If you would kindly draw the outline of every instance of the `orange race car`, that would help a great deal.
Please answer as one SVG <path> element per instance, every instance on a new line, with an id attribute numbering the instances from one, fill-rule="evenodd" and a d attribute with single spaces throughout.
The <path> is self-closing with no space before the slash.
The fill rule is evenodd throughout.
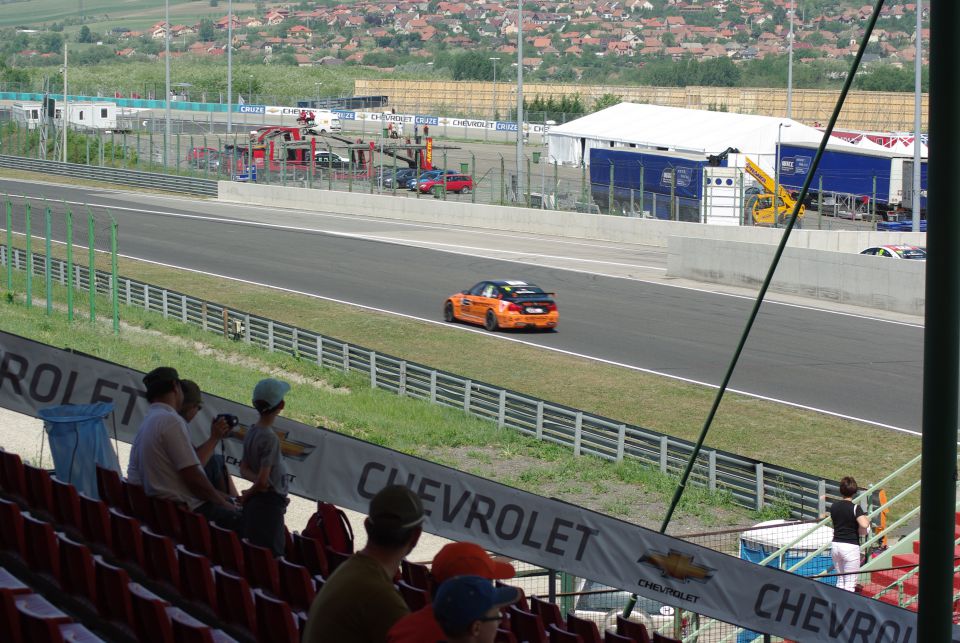
<path id="1" fill-rule="evenodd" d="M 559 316 L 553 293 L 547 293 L 537 286 L 522 281 L 504 280 L 480 281 L 471 288 L 450 296 L 444 304 L 444 318 L 446 322 L 463 321 L 482 325 L 489 331 L 512 328 L 528 328 L 553 329 L 557 326 Z"/>

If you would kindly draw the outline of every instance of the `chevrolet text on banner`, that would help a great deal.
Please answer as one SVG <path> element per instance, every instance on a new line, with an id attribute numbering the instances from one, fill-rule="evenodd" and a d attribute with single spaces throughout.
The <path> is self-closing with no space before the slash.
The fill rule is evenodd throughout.
<path id="1" fill-rule="evenodd" d="M 428 516 L 424 529 L 450 539 L 475 541 L 490 550 L 548 568 L 559 569 L 754 630 L 805 642 L 916 643 L 916 613 L 776 569 L 764 567 L 557 500 L 542 497 L 330 431 L 308 426 L 280 417 L 276 425 L 291 478 L 291 491 L 304 497 L 319 498 L 363 512 L 374 494 L 386 484 L 404 484 L 420 495 Z M 121 366 L 0 332 L 0 406 L 36 417 L 38 409 L 53 405 L 113 402 L 116 410 L 108 424 L 123 441 L 132 441 L 147 406 L 139 372 Z M 242 426 L 227 442 L 228 461 L 235 466 L 246 426 L 257 418 L 252 407 L 207 395 L 200 420 L 192 422 L 198 442 L 214 414 L 229 413 L 239 416 Z M 960 627 L 954 626 L 954 642 L 960 641 Z"/>

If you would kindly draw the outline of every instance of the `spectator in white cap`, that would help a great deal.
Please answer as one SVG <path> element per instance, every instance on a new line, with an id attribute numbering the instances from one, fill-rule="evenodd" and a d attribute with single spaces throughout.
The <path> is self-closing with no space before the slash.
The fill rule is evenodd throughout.
<path id="1" fill-rule="evenodd" d="M 433 602 L 434 614 L 446 637 L 446 643 L 493 643 L 496 637 L 497 627 L 502 618 L 499 609 L 516 601 L 519 597 L 519 590 L 514 587 L 495 587 L 490 580 L 477 576 L 459 576 L 442 583 Z"/>
<path id="2" fill-rule="evenodd" d="M 244 439 L 242 460 L 240 466 L 241 474 L 254 484 L 243 493 L 243 535 L 256 545 L 271 549 L 277 557 L 283 555 L 285 548 L 284 516 L 288 502 L 288 475 L 282 455 L 280 439 L 273 428 L 274 422 L 285 406 L 284 397 L 291 387 L 288 383 L 272 378 L 259 381 L 253 391 L 252 404 L 259 414 L 259 419 L 247 432 Z"/>

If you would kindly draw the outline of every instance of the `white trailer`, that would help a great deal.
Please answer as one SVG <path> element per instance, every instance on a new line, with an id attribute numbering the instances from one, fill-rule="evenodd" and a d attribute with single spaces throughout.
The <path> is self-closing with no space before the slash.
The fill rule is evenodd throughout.
<path id="1" fill-rule="evenodd" d="M 117 130 L 117 115 L 118 109 L 115 103 L 104 101 L 80 101 L 67 103 L 67 120 L 71 129 L 83 129 L 103 131 Z M 28 129 L 34 129 L 38 127 L 43 116 L 43 104 L 39 102 L 13 103 L 13 119 L 20 124 L 25 124 Z M 58 126 L 62 118 L 62 101 L 56 100 L 55 105 L 54 123 Z"/>

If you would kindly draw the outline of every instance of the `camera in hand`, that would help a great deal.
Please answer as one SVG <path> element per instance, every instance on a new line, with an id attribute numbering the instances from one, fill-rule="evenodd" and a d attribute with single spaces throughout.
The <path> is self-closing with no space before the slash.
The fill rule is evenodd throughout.
<path id="1" fill-rule="evenodd" d="M 238 426 L 239 422 L 239 418 L 237 416 L 230 414 L 220 414 L 214 419 L 217 420 L 224 419 L 229 427 L 232 429 Z"/>

